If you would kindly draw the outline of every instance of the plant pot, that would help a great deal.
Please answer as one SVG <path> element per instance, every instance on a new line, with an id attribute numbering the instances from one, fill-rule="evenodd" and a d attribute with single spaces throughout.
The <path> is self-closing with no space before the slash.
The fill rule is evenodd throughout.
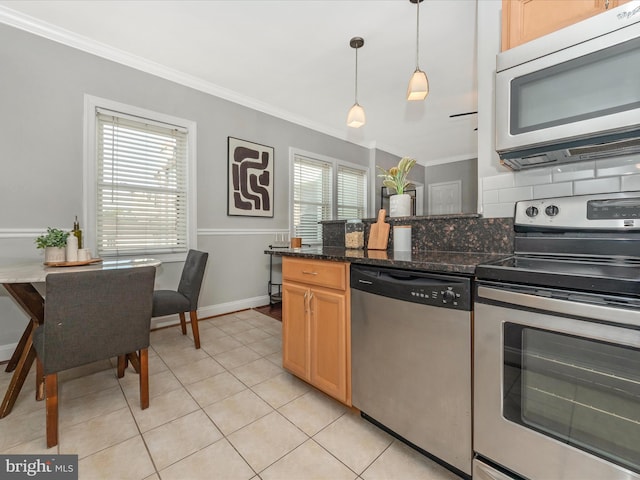
<path id="1" fill-rule="evenodd" d="M 65 253 L 65 248 L 59 247 L 45 247 L 45 263 L 56 262 L 64 262 L 66 258 Z"/>
<path id="2" fill-rule="evenodd" d="M 408 194 L 398 194 L 390 196 L 390 208 L 389 217 L 396 217 L 411 216 L 411 196 Z"/>

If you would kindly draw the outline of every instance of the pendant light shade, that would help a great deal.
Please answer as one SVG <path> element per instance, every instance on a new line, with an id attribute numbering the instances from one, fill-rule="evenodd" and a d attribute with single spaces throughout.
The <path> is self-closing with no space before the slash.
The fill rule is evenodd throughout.
<path id="1" fill-rule="evenodd" d="M 424 100 L 427 96 L 429 92 L 429 88 L 428 79 L 426 73 L 419 68 L 419 4 L 424 0 L 410 0 L 411 3 L 415 3 L 417 6 L 416 39 L 416 68 L 409 82 L 407 93 L 407 100 L 411 101 L 418 100 Z"/>
<path id="2" fill-rule="evenodd" d="M 358 91 L 358 49 L 364 45 L 364 40 L 360 37 L 353 37 L 350 41 L 350 46 L 355 49 L 356 54 L 355 65 L 355 101 L 348 113 L 347 120 L 347 126 L 354 128 L 358 128 L 365 124 L 366 119 L 364 110 L 362 106 L 358 104 L 358 99 L 357 95 Z"/>
<path id="3" fill-rule="evenodd" d="M 365 124 L 366 119 L 364 110 L 362 106 L 357 103 L 355 103 L 348 112 L 347 123 L 348 126 L 354 128 L 358 128 Z"/>

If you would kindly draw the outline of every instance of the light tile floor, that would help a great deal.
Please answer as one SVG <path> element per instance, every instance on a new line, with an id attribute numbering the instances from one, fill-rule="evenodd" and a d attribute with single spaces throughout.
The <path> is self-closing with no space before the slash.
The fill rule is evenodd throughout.
<path id="1" fill-rule="evenodd" d="M 190 336 L 183 336 L 178 326 L 152 332 L 149 355 L 151 407 L 140 410 L 138 376 L 130 368 L 123 379 L 118 380 L 112 363 L 107 360 L 59 374 L 60 416 L 60 437 L 58 447 L 46 450 L 44 402 L 34 401 L 35 375 L 32 371 L 11 414 L 0 421 L 0 454 L 74 453 L 79 455 L 79 479 L 88 479 L 220 479 L 306 480 L 311 479 L 415 480 L 454 480 L 459 478 L 362 419 L 357 412 L 342 405 L 283 370 L 281 366 L 281 323 L 252 309 L 200 322 L 202 348 L 196 351 Z M 0 393 L 5 391 L 11 375 L 0 371 Z"/>

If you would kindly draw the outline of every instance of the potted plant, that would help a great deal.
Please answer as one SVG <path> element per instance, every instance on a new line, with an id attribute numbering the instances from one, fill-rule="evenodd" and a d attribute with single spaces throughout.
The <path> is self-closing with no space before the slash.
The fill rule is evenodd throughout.
<path id="1" fill-rule="evenodd" d="M 65 248 L 67 241 L 67 239 L 70 233 L 59 229 L 48 227 L 47 229 L 47 233 L 36 238 L 35 241 L 37 248 L 45 250 L 45 263 L 56 262 L 65 262 Z"/>
<path id="2" fill-rule="evenodd" d="M 390 197 L 390 210 L 389 217 L 407 216 L 411 216 L 411 200 L 410 195 L 404 193 L 406 189 L 413 186 L 413 185 L 407 178 L 409 172 L 416 163 L 416 160 L 408 157 L 403 157 L 395 167 L 391 167 L 388 171 L 378 166 L 377 168 L 382 172 L 379 176 L 383 179 L 383 185 L 396 193 Z"/>

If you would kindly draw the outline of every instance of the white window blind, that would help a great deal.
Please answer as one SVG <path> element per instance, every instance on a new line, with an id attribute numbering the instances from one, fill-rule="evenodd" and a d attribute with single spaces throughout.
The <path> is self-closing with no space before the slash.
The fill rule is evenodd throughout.
<path id="1" fill-rule="evenodd" d="M 331 219 L 333 206 L 332 197 L 332 167 L 330 163 L 295 155 L 293 169 L 293 227 L 295 236 L 302 237 L 302 243 L 317 244 L 322 242 L 322 229 L 318 222 Z"/>
<path id="2" fill-rule="evenodd" d="M 187 251 L 187 129 L 109 111 L 98 109 L 97 114 L 97 157 L 96 220 L 97 252 L 99 256 L 174 253 Z"/>
<path id="3" fill-rule="evenodd" d="M 342 165 L 339 165 L 337 169 L 337 219 L 363 219 L 366 215 L 366 195 L 367 173 L 366 171 Z"/>

